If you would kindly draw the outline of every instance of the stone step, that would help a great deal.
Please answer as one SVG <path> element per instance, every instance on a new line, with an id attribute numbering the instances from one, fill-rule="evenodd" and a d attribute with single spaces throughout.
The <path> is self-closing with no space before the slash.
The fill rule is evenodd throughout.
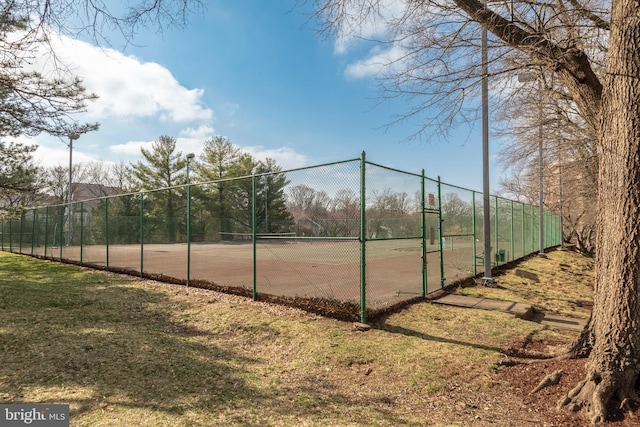
<path id="1" fill-rule="evenodd" d="M 453 294 L 445 294 L 439 298 L 432 300 L 433 303 L 470 308 L 499 311 L 512 314 L 517 317 L 526 320 L 532 320 L 535 314 L 535 310 L 531 305 L 509 301 L 496 300 Z M 563 324 L 557 321 L 559 327 Z"/>

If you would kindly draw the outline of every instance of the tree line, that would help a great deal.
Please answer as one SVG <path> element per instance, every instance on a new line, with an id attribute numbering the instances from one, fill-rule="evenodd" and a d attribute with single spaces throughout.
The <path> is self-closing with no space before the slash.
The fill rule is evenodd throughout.
<path id="1" fill-rule="evenodd" d="M 173 242 L 186 240 L 187 190 L 189 194 L 191 218 L 190 239 L 195 242 L 247 238 L 253 230 L 253 212 L 255 200 L 255 225 L 257 234 L 290 233 L 303 237 L 358 237 L 360 232 L 361 205 L 359 188 L 343 188 L 330 195 L 322 188 L 318 189 L 304 183 L 293 184 L 274 159 L 258 160 L 223 137 L 217 136 L 205 141 L 199 158 L 190 158 L 177 149 L 176 139 L 166 135 L 158 138 L 149 149 L 141 148 L 142 160 L 129 164 L 119 163 L 111 165 L 99 161 L 73 165 L 72 206 L 71 216 L 67 211 L 69 170 L 64 165 L 41 169 L 31 161 L 32 147 L 22 147 L 21 157 L 15 155 L 16 145 L 10 154 L 15 161 L 22 158 L 21 166 L 12 174 L 32 178 L 32 186 L 27 190 L 6 187 L 1 190 L 5 198 L 4 215 L 16 217 L 27 206 L 60 206 L 60 211 L 48 219 L 54 223 L 71 219 L 75 222 L 72 239 L 79 239 L 80 200 L 104 198 L 83 205 L 84 242 L 99 243 L 106 239 L 105 228 L 109 229 L 109 243 L 133 244 L 139 241 L 140 227 L 144 227 L 145 241 Z M 417 237 L 421 235 L 421 195 L 419 191 L 414 194 L 385 188 L 370 190 L 365 207 L 366 222 L 365 231 L 368 238 L 388 238 Z M 473 210 L 471 203 L 463 201 L 456 193 L 446 193 L 441 202 L 445 233 L 471 233 Z M 140 223 L 139 216 L 144 216 L 144 224 Z M 435 221 L 431 226 L 436 230 L 438 226 Z M 5 163 L 6 170 L 12 163 Z M 108 217 L 108 226 L 103 221 Z"/>

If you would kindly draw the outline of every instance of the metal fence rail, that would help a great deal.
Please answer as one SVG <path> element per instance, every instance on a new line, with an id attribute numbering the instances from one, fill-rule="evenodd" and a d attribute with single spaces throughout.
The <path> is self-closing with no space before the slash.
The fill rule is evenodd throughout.
<path id="1" fill-rule="evenodd" d="M 302 303 L 307 308 L 317 306 L 334 316 L 362 321 L 407 300 L 422 297 L 451 283 L 478 275 L 483 269 L 483 194 L 425 177 L 424 173 L 414 174 L 367 162 L 364 152 L 360 158 L 310 167 L 89 200 L 62 205 L 25 209 L 20 218 L 0 221 L 0 244 L 2 250 L 199 286 L 243 292 L 257 298 L 264 295 Z M 491 196 L 492 261 L 495 267 L 537 251 L 539 235 L 538 210 L 535 206 Z M 547 247 L 559 246 L 561 237 L 559 216 L 546 210 L 544 237 Z"/>

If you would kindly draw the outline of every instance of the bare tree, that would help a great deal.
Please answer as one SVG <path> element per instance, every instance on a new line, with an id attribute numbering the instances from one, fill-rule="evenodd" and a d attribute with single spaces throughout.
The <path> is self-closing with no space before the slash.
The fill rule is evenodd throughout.
<path id="1" fill-rule="evenodd" d="M 71 201 L 78 201 L 103 197 L 125 192 L 133 188 L 129 178 L 132 174 L 131 169 L 122 163 L 111 165 L 105 162 L 92 161 L 73 164 L 73 174 L 74 180 L 71 187 L 72 194 Z M 43 169 L 43 182 L 42 186 L 44 202 L 51 204 L 62 204 L 68 202 L 69 181 L 68 183 L 69 171 L 68 166 L 58 165 Z"/>
<path id="2" fill-rule="evenodd" d="M 638 377 L 637 361 L 640 357 L 640 302 L 637 297 L 640 292 L 640 236 L 637 219 L 640 214 L 640 105 L 640 72 L 637 49 L 640 44 L 640 4 L 629 0 L 613 0 L 610 4 L 575 0 L 550 3 L 525 1 L 493 2 L 489 6 L 478 0 L 407 0 L 399 10 L 388 14 L 383 1 L 320 0 L 316 3 L 318 15 L 324 19 L 326 30 L 344 39 L 351 29 L 361 30 L 374 17 L 387 17 L 389 39 L 399 44 L 403 52 L 387 65 L 398 65 L 400 72 L 392 72 L 385 88 L 387 96 L 409 95 L 415 101 L 405 118 L 422 114 L 424 130 L 435 125 L 446 125 L 464 113 L 462 101 L 473 91 L 481 70 L 477 47 L 478 33 L 476 22 L 493 34 L 491 42 L 492 73 L 495 77 L 504 76 L 523 66 L 529 67 L 546 81 L 546 74 L 553 74 L 577 108 L 589 132 L 597 142 L 599 154 L 598 205 L 596 228 L 596 276 L 593 315 L 572 354 L 589 355 L 585 378 L 560 404 L 575 410 L 584 409 L 593 423 L 603 422 L 607 416 L 607 405 L 615 398 L 624 406 L 637 399 L 635 388 Z M 436 118 L 428 116 L 435 106 L 446 111 Z"/>
<path id="3" fill-rule="evenodd" d="M 127 193 L 132 191 L 134 184 L 131 179 L 132 175 L 132 171 L 129 165 L 128 165 L 123 161 L 119 162 L 111 166 L 107 181 L 105 183 L 118 189 L 120 193 Z"/>
<path id="4" fill-rule="evenodd" d="M 501 127 L 500 134 L 511 142 L 501 150 L 500 160 L 510 173 L 499 181 L 502 193 L 529 203 L 537 203 L 539 187 L 539 157 L 538 146 L 542 143 L 545 207 L 563 216 L 563 236 L 566 241 L 574 241 L 582 252 L 593 255 L 595 248 L 595 215 L 596 209 L 598 157 L 596 139 L 585 124 L 571 99 L 562 92 L 563 88 L 554 84 L 554 79 L 548 79 L 543 86 L 539 81 L 530 86 L 531 90 L 518 90 L 513 93 L 509 102 L 502 104 L 503 110 L 499 115 Z"/>
<path id="5" fill-rule="evenodd" d="M 325 218 L 329 217 L 329 210 L 332 202 L 326 192 L 317 190 L 305 184 L 300 184 L 293 187 L 289 188 L 287 196 L 287 206 L 296 218 L 310 217 L 313 218 Z"/>

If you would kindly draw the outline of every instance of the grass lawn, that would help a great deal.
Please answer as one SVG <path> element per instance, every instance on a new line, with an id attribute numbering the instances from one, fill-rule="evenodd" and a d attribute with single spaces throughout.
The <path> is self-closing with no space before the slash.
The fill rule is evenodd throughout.
<path id="1" fill-rule="evenodd" d="M 528 303 L 543 312 L 584 319 L 589 317 L 593 299 L 592 292 L 594 277 L 594 260 L 571 250 L 553 250 L 546 253 L 546 259 L 534 255 L 516 266 L 499 272 L 495 276 L 497 287 L 487 287 L 477 286 L 458 289 L 458 293 L 465 295 Z"/>
<path id="2" fill-rule="evenodd" d="M 70 403 L 71 426 L 291 426 L 516 425 L 530 421 L 541 426 L 546 414 L 527 412 L 525 405 L 510 400 L 512 385 L 501 382 L 498 366 L 511 346 L 526 339 L 565 344 L 576 334 L 554 330 L 501 313 L 419 303 L 379 321 L 371 331 L 358 332 L 351 323 L 324 318 L 293 309 L 224 294 L 100 272 L 0 252 L 0 403 Z M 544 310 L 546 298 L 540 287 L 548 278 L 538 271 L 537 283 L 508 286 L 504 275 L 499 278 L 501 298 L 529 302 Z M 577 292 L 575 275 L 564 281 L 553 275 L 560 296 L 552 296 L 554 311 L 584 314 L 573 303 L 590 298 L 583 282 Z M 584 258 L 574 253 L 575 261 L 554 261 L 553 252 L 548 263 L 565 264 L 568 271 Z M 465 293 L 488 292 L 488 288 L 464 288 Z"/>

